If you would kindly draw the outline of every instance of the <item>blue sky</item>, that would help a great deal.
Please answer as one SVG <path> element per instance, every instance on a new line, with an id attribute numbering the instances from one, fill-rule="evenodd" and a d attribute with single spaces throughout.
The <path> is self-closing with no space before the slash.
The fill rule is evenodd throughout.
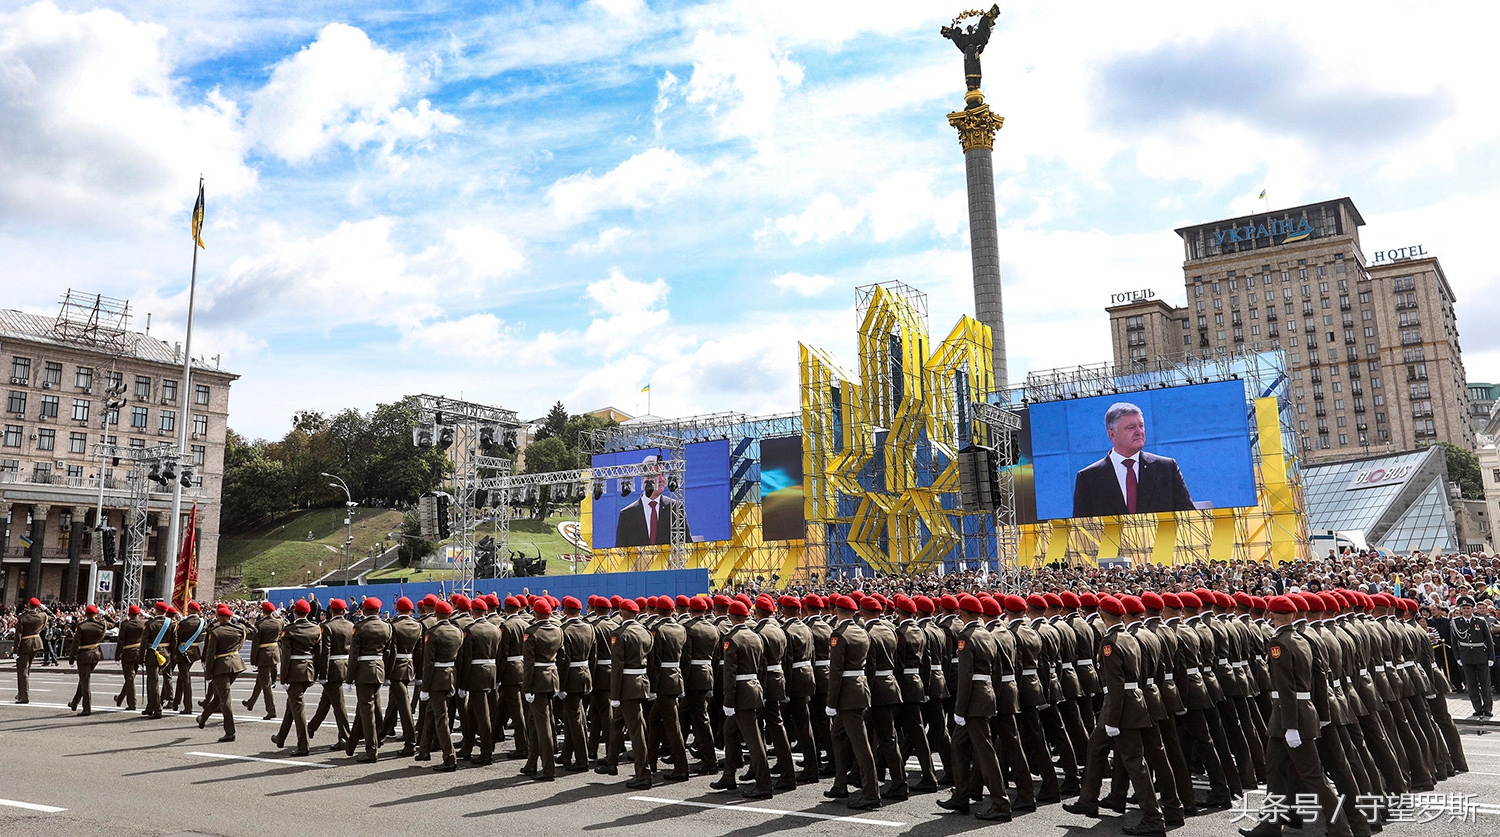
<path id="1" fill-rule="evenodd" d="M 181 339 L 190 255 L 185 222 L 201 172 L 210 198 L 194 349 L 244 376 L 233 391 L 231 426 L 250 436 L 280 436 L 295 409 L 367 408 L 418 391 L 466 397 L 540 416 L 557 399 L 577 411 L 611 404 L 638 413 L 649 380 L 656 415 L 795 410 L 797 341 L 832 349 L 853 366 L 854 286 L 897 278 L 930 294 L 932 331 L 943 333 L 972 306 L 961 150 L 944 114 L 962 105 L 962 56 L 936 32 L 956 10 L 928 3 L 753 0 L 701 4 L 611 0 L 566 3 L 54 2 L 0 6 L 0 306 L 50 313 L 67 287 L 126 297 L 162 340 Z M 1500 188 L 1500 119 L 1491 105 L 1500 62 L 1472 8 L 1378 3 L 1304 4 L 1296 15 L 1214 14 L 1200 2 L 1136 4 L 1007 4 L 984 60 L 988 101 L 1007 120 L 995 149 L 1011 374 L 1108 359 L 1108 294 L 1147 286 L 1180 303 L 1182 249 L 1171 228 L 1257 210 L 1263 186 L 1274 208 L 1348 194 L 1363 212 L 1365 251 L 1419 243 L 1440 257 L 1456 293 L 1469 379 L 1500 379 L 1500 282 L 1489 251 Z"/>

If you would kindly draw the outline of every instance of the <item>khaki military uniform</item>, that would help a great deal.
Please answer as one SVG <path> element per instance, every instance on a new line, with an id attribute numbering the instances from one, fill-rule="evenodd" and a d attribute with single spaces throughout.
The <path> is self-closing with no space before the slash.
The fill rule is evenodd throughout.
<path id="1" fill-rule="evenodd" d="M 116 656 L 121 665 L 123 678 L 122 688 L 115 700 L 116 706 L 124 705 L 129 710 L 135 710 L 137 703 L 136 676 L 143 658 L 142 648 L 146 622 L 144 616 L 138 615 L 119 622 Z"/>
<path id="2" fill-rule="evenodd" d="M 386 652 L 391 640 L 392 630 L 389 624 L 375 616 L 367 616 L 356 624 L 348 647 L 347 662 L 349 678 L 354 684 L 357 700 L 355 720 L 346 744 L 346 755 L 353 756 L 356 743 L 363 738 L 365 744 L 365 759 L 374 762 L 379 742 L 381 713 L 378 701 L 380 688 L 385 679 Z"/>
<path id="3" fill-rule="evenodd" d="M 222 714 L 224 735 L 220 740 L 234 740 L 235 727 L 230 694 L 230 685 L 246 668 L 240 652 L 248 634 L 247 626 L 233 622 L 222 622 L 208 629 L 203 651 L 207 696 L 202 714 L 198 717 L 200 729 L 205 725 L 207 720 L 216 710 Z"/>
<path id="4" fill-rule="evenodd" d="M 409 613 L 401 613 L 391 622 L 392 641 L 387 648 L 386 675 L 390 688 L 385 716 L 382 721 L 382 737 L 394 738 L 396 722 L 400 722 L 402 729 L 403 755 L 411 755 L 415 750 L 416 730 L 411 709 L 410 687 L 416 676 L 416 656 L 424 630 L 422 624 Z"/>
<path id="5" fill-rule="evenodd" d="M 344 686 L 348 679 L 348 648 L 354 632 L 354 626 L 342 613 L 329 619 L 322 625 L 322 637 L 319 647 L 317 664 L 322 688 L 318 705 L 309 724 L 309 736 L 314 736 L 321 723 L 331 713 L 336 724 L 339 739 L 330 749 L 343 749 L 350 735 L 350 724 L 344 700 Z"/>
<path id="6" fill-rule="evenodd" d="M 443 756 L 442 769 L 449 770 L 457 768 L 449 724 L 449 696 L 456 691 L 455 668 L 463 640 L 463 631 L 450 620 L 439 620 L 425 633 L 422 653 L 422 694 L 426 695 L 422 733 L 419 737 L 417 760 L 427 760 L 434 744 L 441 749 Z"/>
<path id="7" fill-rule="evenodd" d="M 16 703 L 29 703 L 29 677 L 35 655 L 43 650 L 43 635 L 50 620 L 49 615 L 39 607 L 32 607 L 21 615 L 16 626 L 17 686 Z"/>
<path id="8" fill-rule="evenodd" d="M 279 732 L 272 736 L 272 742 L 279 748 L 283 746 L 294 725 L 297 736 L 296 755 L 308 755 L 308 734 L 305 713 L 304 694 L 316 680 L 316 658 L 322 635 L 321 629 L 307 617 L 299 617 L 284 627 L 279 641 L 281 680 L 287 687 L 287 700 Z"/>
<path id="9" fill-rule="evenodd" d="M 724 636 L 720 649 L 723 677 L 723 705 L 726 715 L 724 732 L 725 754 L 724 772 L 720 782 L 721 787 L 732 788 L 736 783 L 736 774 L 742 763 L 742 749 L 747 750 L 755 784 L 755 794 L 769 796 L 773 790 L 769 761 L 758 721 L 758 712 L 766 705 L 760 677 L 764 669 L 762 639 L 746 622 L 732 627 Z"/>
<path id="10" fill-rule="evenodd" d="M 866 730 L 863 714 L 870 707 L 871 696 L 866 674 L 866 663 L 870 648 L 870 638 L 864 629 L 849 619 L 838 623 L 830 637 L 830 659 L 827 707 L 835 710 L 832 727 L 832 740 L 835 766 L 834 795 L 852 781 L 859 783 L 864 801 L 879 799 L 879 789 L 874 766 L 874 756 Z"/>
<path id="11" fill-rule="evenodd" d="M 110 626 L 101 616 L 90 616 L 78 623 L 74 630 L 74 642 L 70 661 L 76 668 L 78 676 L 78 686 L 69 708 L 75 710 L 82 706 L 81 715 L 91 715 L 91 698 L 90 683 L 93 670 L 102 659 L 100 645 Z"/>
<path id="12" fill-rule="evenodd" d="M 530 625 L 523 637 L 523 695 L 529 710 L 528 725 L 528 758 L 522 772 L 535 775 L 538 779 L 549 780 L 555 777 L 555 761 L 552 701 L 561 683 L 558 667 L 558 655 L 563 643 L 563 630 L 556 621 L 549 618 L 539 620 Z M 643 758 L 644 750 L 637 750 L 638 770 Z"/>
<path id="13" fill-rule="evenodd" d="M 264 614 L 256 622 L 252 635 L 251 664 L 255 666 L 256 680 L 250 696 L 244 703 L 245 708 L 253 710 L 256 702 L 263 694 L 266 708 L 265 720 L 276 717 L 273 688 L 277 680 L 277 668 L 279 661 L 279 639 L 285 627 L 285 621 L 273 614 Z"/>

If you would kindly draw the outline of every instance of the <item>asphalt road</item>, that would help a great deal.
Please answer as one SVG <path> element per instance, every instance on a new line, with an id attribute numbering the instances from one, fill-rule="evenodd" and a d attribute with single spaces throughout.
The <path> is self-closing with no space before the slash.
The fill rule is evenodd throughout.
<path id="1" fill-rule="evenodd" d="M 592 833 L 752 837 L 785 832 L 840 836 L 985 834 L 1072 837 L 1118 834 L 1120 825 L 1137 821 L 1138 812 L 1096 820 L 1070 815 L 1054 804 L 1008 824 L 983 824 L 968 817 L 942 814 L 931 794 L 869 812 L 854 812 L 820 797 L 828 782 L 752 803 L 708 789 L 709 777 L 634 792 L 624 788 L 628 764 L 618 778 L 560 772 L 556 783 L 534 783 L 518 774 L 519 761 L 437 774 L 410 760 L 390 757 L 368 766 L 325 751 L 334 733 L 327 725 L 315 740 L 313 756 L 293 759 L 268 743 L 275 724 L 248 712 L 237 717 L 238 741 L 218 745 L 219 729 L 198 730 L 191 715 L 152 720 L 113 707 L 120 676 L 105 669 L 94 674 L 94 716 L 80 719 L 66 710 L 77 680 L 68 666 L 35 670 L 30 705 L 14 705 L 14 673 L 9 665 L 0 670 L 0 828 L 9 834 L 126 835 L 266 835 L 322 833 L 397 835 L 478 831 L 511 835 Z M 1438 794 L 1471 794 L 1480 807 L 1472 822 L 1452 822 L 1432 809 L 1423 815 L 1434 821 L 1391 824 L 1385 834 L 1440 834 L 1456 837 L 1494 833 L 1500 814 L 1500 734 L 1463 735 L 1471 771 L 1440 784 Z M 1172 835 L 1233 835 L 1233 811 L 1192 818 Z M 237 701 L 247 696 L 251 683 L 242 678 L 234 690 Z M 1298 834 L 1316 837 L 1323 829 L 1313 824 Z"/>

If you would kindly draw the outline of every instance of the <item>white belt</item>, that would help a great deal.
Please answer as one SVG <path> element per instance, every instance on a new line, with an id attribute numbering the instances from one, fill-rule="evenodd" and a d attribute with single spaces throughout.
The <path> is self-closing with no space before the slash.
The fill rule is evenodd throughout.
<path id="1" fill-rule="evenodd" d="M 304 655 L 290 655 L 288 659 L 295 660 L 310 660 L 314 659 L 314 656 L 310 654 Z"/>
<path id="2" fill-rule="evenodd" d="M 955 656 L 955 657 L 950 658 L 950 662 L 955 665 L 959 662 L 959 658 Z"/>
<path id="3" fill-rule="evenodd" d="M 673 661 L 671 662 L 662 662 L 658 665 L 663 669 L 676 669 L 680 668 L 680 661 Z"/>
<path id="4" fill-rule="evenodd" d="M 765 671 L 770 672 L 782 673 L 782 668 L 781 664 L 777 664 L 773 665 L 769 665 L 765 667 Z"/>
<path id="5" fill-rule="evenodd" d="M 850 677 L 860 677 L 864 675 L 864 673 L 861 669 L 856 671 L 846 671 L 842 672 L 842 676 L 847 678 Z"/>
<path id="6" fill-rule="evenodd" d="M 735 680 L 740 682 L 757 680 L 759 675 L 753 674 L 739 674 L 741 675 L 736 675 Z"/>
<path id="7" fill-rule="evenodd" d="M 589 663 L 588 661 L 578 661 L 574 662 L 570 662 L 569 665 L 570 668 L 584 668 L 588 667 Z"/>
<path id="8" fill-rule="evenodd" d="M 613 664 L 611 660 L 598 660 L 595 664 L 601 667 L 609 667 Z"/>
<path id="9" fill-rule="evenodd" d="M 1081 659 L 1076 661 L 1078 666 L 1091 666 L 1095 663 L 1093 659 Z"/>
<path id="10" fill-rule="evenodd" d="M 1226 658 L 1218 658 L 1217 664 L 1221 666 L 1225 666 L 1229 665 L 1229 660 Z"/>
<path id="11" fill-rule="evenodd" d="M 938 672 L 942 672 L 942 666 L 939 664 L 929 664 L 930 670 Z"/>
<path id="12" fill-rule="evenodd" d="M 908 675 L 920 675 L 921 671 L 920 667 L 916 668 L 903 668 L 901 673 Z"/>
<path id="13" fill-rule="evenodd" d="M 1067 662 L 1060 663 L 1060 667 L 1065 670 L 1074 670 L 1074 664 Z"/>
<path id="14" fill-rule="evenodd" d="M 1190 674 L 1201 674 L 1201 670 L 1197 667 L 1189 667 L 1185 669 L 1185 673 Z"/>
<path id="15" fill-rule="evenodd" d="M 1172 672 L 1166 672 L 1164 675 L 1164 679 L 1167 681 L 1175 681 L 1175 674 Z"/>
<path id="16" fill-rule="evenodd" d="M 1415 665 L 1415 663 L 1411 661 L 1407 661 L 1402 663 L 1398 666 L 1398 669 L 1404 669 L 1409 668 Z"/>
<path id="17" fill-rule="evenodd" d="M 1351 689 L 1354 688 L 1353 683 L 1351 678 L 1345 677 L 1343 681 L 1346 687 Z"/>
<path id="18" fill-rule="evenodd" d="M 626 668 L 621 671 L 625 675 L 645 675 L 647 670 L 644 668 Z"/>
<path id="19" fill-rule="evenodd" d="M 450 668 L 455 666 L 455 662 L 435 662 L 432 664 L 434 668 Z"/>
<path id="20" fill-rule="evenodd" d="M 1294 698 L 1298 700 L 1311 700 L 1313 695 L 1309 692 L 1294 692 Z M 1270 695 L 1272 699 L 1280 699 L 1280 693 L 1276 691 L 1271 691 Z"/>
<path id="21" fill-rule="evenodd" d="M 1136 690 L 1140 688 L 1139 682 L 1123 682 L 1123 688 L 1127 690 Z"/>
<path id="22" fill-rule="evenodd" d="M 356 663 L 357 662 L 382 661 L 384 659 L 382 655 L 362 655 L 355 658 Z"/>
<path id="23" fill-rule="evenodd" d="M 1359 669 L 1360 674 L 1366 677 L 1370 677 L 1370 672 L 1368 668 Z"/>
<path id="24" fill-rule="evenodd" d="M 826 668 L 830 666 L 830 660 L 816 660 L 812 662 L 815 667 Z"/>
<path id="25" fill-rule="evenodd" d="M 414 653 L 397 653 L 394 655 L 395 659 L 414 659 Z"/>
<path id="26" fill-rule="evenodd" d="M 487 659 L 473 659 L 470 661 L 471 665 L 494 665 L 497 661 L 491 657 Z"/>
<path id="27" fill-rule="evenodd" d="M 1155 682 L 1154 678 L 1148 677 L 1145 682 L 1147 686 L 1154 686 Z"/>
<path id="28" fill-rule="evenodd" d="M 1001 682 L 1016 682 L 1016 675 L 1011 674 L 1009 675 L 1001 675 Z"/>
<path id="29" fill-rule="evenodd" d="M 894 677 L 894 670 L 877 670 L 873 672 L 873 676 L 878 677 Z"/>
<path id="30" fill-rule="evenodd" d="M 804 660 L 802 661 L 796 661 L 791 664 L 792 669 L 807 668 L 811 668 L 813 665 L 813 661 L 809 660 Z"/>
<path id="31" fill-rule="evenodd" d="M 1378 663 L 1374 665 L 1374 670 L 1382 672 L 1386 671 L 1386 666 L 1382 663 Z"/>
<path id="32" fill-rule="evenodd" d="M 992 680 L 991 675 L 979 674 L 971 675 L 971 679 L 977 682 L 989 682 Z"/>
<path id="33" fill-rule="evenodd" d="M 533 661 L 533 667 L 536 668 L 553 667 L 556 665 L 555 661 Z"/>
<path id="34" fill-rule="evenodd" d="M 690 665 L 699 666 L 712 666 L 712 659 L 690 659 Z"/>
<path id="35" fill-rule="evenodd" d="M 1021 672 L 1023 675 L 1034 676 L 1037 674 L 1037 670 L 1033 668 L 1028 668 L 1026 669 L 1022 669 Z"/>
<path id="36" fill-rule="evenodd" d="M 508 662 L 520 662 L 524 661 L 524 655 L 505 656 L 505 660 Z"/>
<path id="37" fill-rule="evenodd" d="M 1459 642 L 1459 644 L 1464 647 L 1484 647 L 1484 643 Z"/>

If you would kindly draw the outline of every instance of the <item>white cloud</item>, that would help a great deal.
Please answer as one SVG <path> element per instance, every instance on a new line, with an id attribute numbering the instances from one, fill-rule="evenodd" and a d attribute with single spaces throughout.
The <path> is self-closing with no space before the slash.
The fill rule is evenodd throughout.
<path id="1" fill-rule="evenodd" d="M 803 297 L 811 297 L 820 295 L 830 288 L 834 282 L 832 278 L 819 274 L 810 275 L 794 272 L 778 273 L 772 278 L 772 284 L 784 291 L 796 294 Z"/>
<path id="2" fill-rule="evenodd" d="M 694 39 L 691 51 L 694 57 L 692 74 L 687 84 L 686 97 L 690 103 L 708 103 L 712 112 L 721 104 L 726 105 L 726 113 L 716 114 L 716 125 L 721 136 L 761 136 L 772 130 L 774 124 L 771 118 L 785 87 L 801 84 L 804 69 L 786 54 L 764 40 L 753 37 L 721 34 L 714 31 L 701 31 Z"/>
<path id="3" fill-rule="evenodd" d="M 468 291 L 477 292 L 483 289 L 488 281 L 510 275 L 520 270 L 524 264 L 524 257 L 509 238 L 500 232 L 481 226 L 467 226 L 446 231 L 444 244 L 432 246 L 413 259 L 413 267 L 424 273 L 446 277 L 461 282 Z"/>
<path id="4" fill-rule="evenodd" d="M 389 153 L 398 142 L 424 139 L 435 133 L 456 129 L 458 119 L 432 107 L 427 98 L 417 101 L 414 108 L 404 105 L 425 82 L 402 55 L 376 47 L 362 30 L 335 22 L 324 27 L 314 42 L 275 66 L 266 85 L 253 95 L 246 128 L 258 143 L 293 164 L 307 161 L 336 143 L 355 150 L 372 143 Z"/>
<path id="5" fill-rule="evenodd" d="M 702 170 L 682 158 L 673 150 L 657 147 L 636 154 L 602 176 L 584 172 L 566 177 L 553 184 L 548 193 L 548 199 L 558 217 L 568 223 L 575 223 L 601 212 L 622 208 L 638 209 L 652 205 L 683 189 L 702 174 Z"/>
<path id="6" fill-rule="evenodd" d="M 817 196 L 801 215 L 789 215 L 778 218 L 774 223 L 775 230 L 783 234 L 795 244 L 801 245 L 811 241 L 823 242 L 851 234 L 864 219 L 866 213 L 859 207 L 845 207 L 839 197 L 830 193 L 824 193 Z"/>
<path id="7" fill-rule="evenodd" d="M 183 90 L 163 46 L 168 30 L 158 25 L 132 22 L 115 11 L 100 10 L 73 15 L 45 1 L 0 15 L 0 224 L 16 221 L 76 227 L 96 222 L 113 228 L 160 226 L 170 216 L 176 224 L 191 208 L 200 171 L 208 178 L 211 199 L 244 194 L 255 186 L 256 174 L 242 162 L 243 143 L 238 133 L 236 106 L 213 92 L 198 102 Z"/>
<path id="8" fill-rule="evenodd" d="M 764 226 L 754 237 L 764 243 L 773 229 L 797 245 L 813 242 L 823 243 L 850 235 L 868 221 L 871 236 L 877 241 L 891 241 L 920 228 L 945 236 L 957 235 L 967 227 L 967 205 L 965 195 L 957 192 L 940 196 L 933 193 L 930 175 L 911 171 L 896 171 L 878 180 L 870 192 L 853 206 L 846 206 L 838 196 L 826 192 L 818 195 L 801 214 L 783 216 Z"/>
<path id="9" fill-rule="evenodd" d="M 620 241 L 628 237 L 632 234 L 630 230 L 619 227 L 611 227 L 600 231 L 596 239 L 589 241 L 580 241 L 570 246 L 568 253 L 573 254 L 595 254 L 615 250 Z"/>

